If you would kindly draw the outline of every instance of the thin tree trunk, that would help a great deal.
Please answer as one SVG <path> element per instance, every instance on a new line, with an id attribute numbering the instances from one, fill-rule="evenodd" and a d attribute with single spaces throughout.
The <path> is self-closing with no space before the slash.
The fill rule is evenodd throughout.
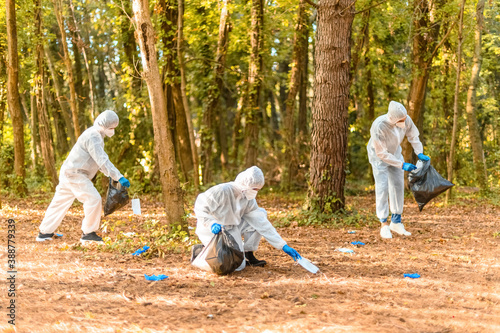
<path id="1" fill-rule="evenodd" d="M 52 190 L 54 190 L 58 183 L 57 172 L 55 168 L 55 160 L 50 137 L 50 122 L 48 121 L 44 82 L 45 84 L 44 65 L 43 37 L 42 28 L 42 21 L 41 0 L 36 0 L 34 16 L 37 42 L 36 47 L 36 61 L 37 71 L 34 79 L 35 83 L 36 107 L 38 116 L 40 139 L 45 170 L 52 183 Z"/>
<path id="2" fill-rule="evenodd" d="M 39 123 L 38 110 L 36 102 L 36 97 L 34 93 L 31 96 L 31 109 L 30 107 L 31 113 L 31 129 L 32 127 L 31 135 L 31 139 L 30 144 L 31 152 L 32 170 L 38 173 L 39 159 L 41 152 L 40 138 L 39 131 Z"/>
<path id="3" fill-rule="evenodd" d="M 298 126 L 300 142 L 302 143 L 308 135 L 308 97 L 307 92 L 309 84 L 309 77 L 308 73 L 309 65 L 309 44 L 308 40 L 309 36 L 310 28 L 311 27 L 307 26 L 305 38 L 302 40 L 304 44 L 302 47 L 303 57 L 299 95 L 299 105 Z"/>
<path id="4" fill-rule="evenodd" d="M 205 184 L 211 182 L 211 169 L 212 153 L 214 138 L 218 130 L 217 117 L 215 112 L 219 103 L 222 88 L 228 42 L 229 22 L 228 0 L 223 0 L 220 17 L 218 40 L 216 55 L 214 65 L 214 80 L 208 93 L 208 101 L 207 106 L 203 114 L 202 128 L 200 132 L 201 137 L 203 181 Z"/>
<path id="5" fill-rule="evenodd" d="M 245 157 L 244 166 L 249 167 L 255 165 L 257 161 L 258 152 L 259 130 L 259 120 L 261 115 L 260 108 L 260 94 L 262 83 L 263 58 L 262 57 L 264 16 L 263 14 L 264 0 L 252 0 L 251 15 L 251 36 L 250 40 L 251 46 L 248 83 L 249 87 L 248 98 L 248 105 L 245 122 L 245 132 L 244 145 Z"/>
<path id="6" fill-rule="evenodd" d="M 312 115 L 312 134 L 310 176 L 309 203 L 312 208 L 324 212 L 338 211 L 345 206 L 344 185 L 345 187 L 348 127 L 349 84 L 350 62 L 350 47 L 351 31 L 354 14 L 354 6 L 351 0 L 326 0 L 319 3 L 317 28 L 315 65 L 314 104 Z"/>
<path id="7" fill-rule="evenodd" d="M 186 81 L 183 48 L 184 39 L 183 35 L 183 31 L 184 23 L 183 25 L 184 7 L 184 0 L 178 0 L 178 32 L 177 53 L 180 73 L 181 81 L 181 86 L 180 84 L 182 102 L 186 116 L 186 120 L 188 128 L 193 163 L 194 169 L 194 179 L 195 191 L 198 192 L 199 190 L 199 162 L 196 144 L 195 143 L 194 131 L 189 104 L 187 99 L 186 90 Z"/>
<path id="8" fill-rule="evenodd" d="M 11 115 L 14 139 L 14 156 L 15 154 L 14 166 L 16 177 L 14 187 L 17 193 L 22 196 L 26 195 L 25 172 L 25 155 L 24 132 L 24 127 L 20 102 L 20 98 L 18 88 L 18 69 L 19 71 L 18 60 L 17 27 L 16 20 L 15 0 L 6 0 L 7 41 L 8 47 L 8 60 L 7 71 L 8 75 L 7 82 L 7 97 L 9 113 Z"/>
<path id="9" fill-rule="evenodd" d="M 464 9 L 466 0 L 462 0 L 460 11 L 459 27 L 457 52 L 456 81 L 455 85 L 454 108 L 453 125 L 450 148 L 450 152 L 447 167 L 448 180 L 451 182 L 453 181 L 453 170 L 455 159 L 455 153 L 458 128 L 459 108 L 458 103 L 460 88 L 461 63 L 462 49 L 463 35 L 462 37 L 463 29 L 463 21 Z M 445 201 L 447 205 L 452 196 L 452 189 L 450 188 L 446 193 Z"/>
<path id="10" fill-rule="evenodd" d="M 49 111 L 49 119 L 51 114 L 54 120 L 55 137 L 57 138 L 53 140 L 54 144 L 53 145 L 57 152 L 58 156 L 63 157 L 69 150 L 69 149 L 65 124 L 60 111 L 59 106 L 53 93 L 52 94 L 49 89 L 45 91 L 46 95 L 48 104 L 47 110 Z M 46 86 L 49 86 L 49 83 L 47 79 Z"/>
<path id="11" fill-rule="evenodd" d="M 74 127 L 75 137 L 78 138 L 81 133 L 79 118 L 79 114 L 75 84 L 72 65 L 68 49 L 66 32 L 65 27 L 64 19 L 62 16 L 62 4 L 61 0 L 52 0 L 54 7 L 54 12 L 57 20 L 61 35 L 61 39 L 64 56 L 63 58 L 67 73 L 70 93 L 70 106 L 72 114 L 72 118 Z"/>
<path id="12" fill-rule="evenodd" d="M 50 72 L 51 72 L 52 80 L 55 90 L 58 103 L 60 107 L 62 116 L 66 126 L 67 132 L 70 138 L 71 145 L 74 145 L 76 143 L 76 139 L 75 134 L 73 128 L 74 128 L 71 119 L 70 114 L 68 110 L 64 101 L 65 97 L 62 91 L 62 88 L 60 83 L 59 78 L 55 70 L 52 58 L 51 51 L 46 44 L 44 47 L 45 54 Z"/>
<path id="13" fill-rule="evenodd" d="M 304 39 L 307 33 L 305 4 L 304 0 L 300 0 L 297 18 L 297 24 L 294 37 L 294 45 L 291 74 L 290 77 L 290 87 L 286 103 L 286 108 L 284 130 L 285 136 L 283 172 L 281 179 L 281 187 L 286 190 L 290 190 L 292 181 L 296 176 L 298 170 L 297 155 L 296 126 L 295 118 L 296 98 L 298 91 L 299 93 L 301 73 L 303 69 L 303 51 Z"/>
<path id="14" fill-rule="evenodd" d="M 482 61 L 481 51 L 482 37 L 482 31 L 484 27 L 484 18 L 483 13 L 485 4 L 485 0 L 479 0 L 476 9 L 476 18 L 477 24 L 475 28 L 475 37 L 473 63 L 470 83 L 468 88 L 466 109 L 470 140 L 473 153 L 473 158 L 475 177 L 478 185 L 483 193 L 488 190 L 488 181 L 482 141 L 479 127 L 476 115 L 476 88 L 478 84 Z"/>
<path id="15" fill-rule="evenodd" d="M 155 47 L 155 32 L 153 28 L 149 14 L 149 5 L 148 0 L 133 0 L 133 10 L 136 29 L 136 33 L 142 56 L 143 77 L 147 83 L 151 106 L 153 122 L 155 149 L 158 155 L 158 162 L 162 187 L 167 223 L 172 226 L 180 225 L 183 230 L 188 232 L 187 223 L 183 218 L 184 214 L 184 208 L 183 195 L 177 174 L 173 141 L 168 125 L 165 102 L 157 60 L 157 55 Z"/>
<path id="16" fill-rule="evenodd" d="M 89 91 L 91 106 L 90 112 L 92 121 L 97 117 L 98 113 L 96 109 L 94 93 L 93 72 L 93 68 L 89 67 L 93 64 L 92 63 L 87 55 L 86 46 L 82 38 L 80 33 L 80 29 L 76 18 L 74 10 L 73 1 L 69 0 L 69 3 L 73 20 L 74 27 L 75 31 L 75 34 L 77 38 L 77 44 L 81 51 L 83 55 L 88 77 L 89 83 Z"/>
<path id="17" fill-rule="evenodd" d="M 244 104 L 247 99 L 248 91 L 246 87 L 242 87 L 239 100 L 237 104 L 237 108 L 235 116 L 233 129 L 232 140 L 232 146 L 231 157 L 232 165 L 235 169 L 238 164 L 239 150 L 241 143 L 243 139 L 242 134 L 242 127 L 241 125 L 243 109 L 244 109 Z"/>

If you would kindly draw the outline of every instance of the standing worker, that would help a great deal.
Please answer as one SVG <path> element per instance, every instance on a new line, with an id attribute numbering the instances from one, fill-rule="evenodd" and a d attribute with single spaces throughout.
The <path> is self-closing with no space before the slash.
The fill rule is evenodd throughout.
<path id="1" fill-rule="evenodd" d="M 102 238 L 96 234 L 100 224 L 102 205 L 102 198 L 91 181 L 99 170 L 107 176 L 120 183 L 123 187 L 129 187 L 130 183 L 110 161 L 104 149 L 104 136 L 112 137 L 119 122 L 118 116 L 114 111 L 106 110 L 95 119 L 94 125 L 83 132 L 78 139 L 60 169 L 59 182 L 54 196 L 47 210 L 44 218 L 40 226 L 40 232 L 36 240 L 40 242 L 51 240 L 75 198 L 82 203 L 85 216 L 82 222 L 82 228 L 83 234 L 80 240 L 82 243 L 93 242 L 102 242 Z"/>
<path id="2" fill-rule="evenodd" d="M 406 135 L 417 157 L 423 161 L 429 161 L 429 157 L 423 154 L 423 146 L 419 139 L 419 132 L 412 120 L 407 114 L 405 107 L 400 103 L 391 100 L 387 113 L 375 119 L 370 130 L 371 137 L 367 146 L 369 160 L 371 164 L 375 181 L 376 203 L 376 210 L 377 216 L 382 224 L 380 234 L 382 238 L 392 238 L 391 230 L 401 235 L 410 236 L 410 232 L 406 231 L 401 220 L 404 203 L 404 171 L 412 172 L 417 167 L 410 163 L 405 163 L 402 154 L 402 149 L 400 145 Z M 390 226 L 388 223 L 389 206 L 392 214 Z"/>
<path id="3" fill-rule="evenodd" d="M 238 244 L 246 259 L 236 271 L 244 269 L 246 265 L 253 266 L 266 266 L 266 261 L 257 259 L 254 254 L 263 236 L 276 249 L 282 250 L 296 260 L 301 258 L 298 252 L 289 246 L 278 233 L 268 219 L 266 210 L 258 206 L 255 199 L 258 192 L 264 185 L 264 176 L 260 168 L 253 166 L 238 174 L 235 181 L 220 184 L 212 187 L 197 197 L 194 208 L 197 219 L 196 233 L 203 244 L 193 245 L 191 263 L 206 245 L 207 246 L 214 235 L 220 233 L 222 227 L 231 234 Z"/>

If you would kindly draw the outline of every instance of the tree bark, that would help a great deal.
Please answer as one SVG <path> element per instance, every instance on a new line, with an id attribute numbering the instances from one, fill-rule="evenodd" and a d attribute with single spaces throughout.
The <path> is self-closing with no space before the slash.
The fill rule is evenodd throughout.
<path id="1" fill-rule="evenodd" d="M 71 145 L 74 145 L 76 143 L 76 139 L 73 125 L 71 120 L 70 113 L 68 110 L 64 101 L 65 97 L 62 91 L 62 88 L 60 83 L 59 78 L 55 70 L 52 57 L 51 52 L 47 45 L 44 46 L 45 55 L 47 59 L 48 66 L 51 73 L 52 81 L 55 89 L 57 100 L 61 110 L 61 114 L 65 123 L 68 134 L 70 138 Z"/>
<path id="2" fill-rule="evenodd" d="M 248 83 L 248 107 L 246 112 L 244 145 L 245 157 L 244 166 L 249 167 L 256 164 L 258 155 L 259 127 L 259 120 L 261 116 L 260 107 L 260 94 L 262 83 L 262 77 L 263 59 L 261 54 L 263 43 L 263 14 L 264 0 L 252 0 L 251 11 L 251 36 L 250 40 L 251 46 Z"/>
<path id="3" fill-rule="evenodd" d="M 424 101 L 432 60 L 435 54 L 434 49 L 435 49 L 440 28 L 440 24 L 430 19 L 436 15 L 431 15 L 433 5 L 443 5 L 438 2 L 434 3 L 427 0 L 414 0 L 413 5 L 414 20 L 413 25 L 414 34 L 413 38 L 412 57 L 412 79 L 409 92 L 407 99 L 408 115 L 420 130 L 423 121 L 424 109 Z M 405 139 L 402 146 L 404 161 L 413 163 L 415 158 L 411 144 Z"/>
<path id="4" fill-rule="evenodd" d="M 200 132 L 202 152 L 202 161 L 203 180 L 206 184 L 211 181 L 211 170 L 212 152 L 214 140 L 218 130 L 218 125 L 216 111 L 221 93 L 225 68 L 225 63 L 228 43 L 229 21 L 228 0 L 223 0 L 220 17 L 218 40 L 217 49 L 214 64 L 214 80 L 208 92 L 208 102 L 203 114 L 203 120 Z"/>
<path id="5" fill-rule="evenodd" d="M 68 78 L 68 82 L 70 93 L 70 106 L 72 114 L 72 118 L 74 127 L 75 137 L 78 138 L 81 133 L 79 118 L 79 112 L 74 78 L 72 65 L 68 49 L 66 32 L 65 27 L 64 19 L 62 16 L 62 4 L 61 0 L 52 0 L 54 7 L 54 11 L 59 28 L 60 29 L 62 46 L 64 57 L 63 55 L 64 65 L 65 63 Z"/>
<path id="6" fill-rule="evenodd" d="M 14 166 L 16 177 L 14 187 L 17 193 L 22 196 L 26 195 L 25 172 L 25 155 L 24 132 L 24 126 L 22 116 L 18 86 L 18 54 L 16 14 L 15 5 L 15 0 L 6 0 L 7 41 L 8 47 L 8 60 L 7 71 L 8 75 L 7 82 L 7 95 L 8 107 L 12 121 L 14 140 L 14 153 L 15 157 Z"/>
<path id="7" fill-rule="evenodd" d="M 451 183 L 453 180 L 453 170 L 455 159 L 456 139 L 458 131 L 458 127 L 459 109 L 458 105 L 459 101 L 460 85 L 461 63 L 462 49 L 463 35 L 462 37 L 463 29 L 463 21 L 464 9 L 466 0 L 462 0 L 460 11 L 459 25 L 458 40 L 457 52 L 456 81 L 455 86 L 454 107 L 453 126 L 451 140 L 449 157 L 447 167 L 448 179 Z M 452 195 L 452 189 L 450 188 L 446 193 L 445 201 L 447 205 Z"/>
<path id="8" fill-rule="evenodd" d="M 297 23 L 294 36 L 294 44 L 291 74 L 290 75 L 290 87 L 286 102 L 286 106 L 284 130 L 285 136 L 284 155 L 283 174 L 281 178 L 281 187 L 286 190 L 290 190 L 292 181 L 296 176 L 298 170 L 297 153 L 296 126 L 295 117 L 296 99 L 300 86 L 300 81 L 303 69 L 304 56 L 302 48 L 304 47 L 304 40 L 307 34 L 305 2 L 302 0 L 299 3 L 299 7 L 297 19 Z"/>
<path id="9" fill-rule="evenodd" d="M 481 51 L 482 41 L 482 31 L 484 27 L 484 18 L 483 13 L 485 4 L 485 0 L 480 0 L 477 2 L 476 13 L 475 42 L 474 46 L 473 63 L 470 82 L 468 89 L 466 109 L 470 140 L 473 153 L 473 157 L 474 169 L 476 181 L 482 192 L 486 192 L 488 189 L 488 181 L 482 141 L 479 127 L 476 115 L 476 88 L 478 84 L 482 61 Z"/>
<path id="10" fill-rule="evenodd" d="M 158 162 L 163 193 L 163 198 L 165 207 L 167 223 L 172 226 L 180 225 L 183 230 L 188 232 L 187 223 L 183 218 L 184 214 L 184 208 L 183 195 L 177 174 L 173 141 L 168 126 L 165 101 L 162 89 L 162 85 L 157 60 L 157 55 L 155 47 L 155 35 L 149 14 L 149 5 L 148 0 L 133 0 L 133 8 L 136 31 L 136 35 L 140 48 L 142 56 L 143 77 L 147 83 L 151 106 L 153 123 L 155 147 L 158 155 Z"/>
<path id="11" fill-rule="evenodd" d="M 350 52 L 351 29 L 354 16 L 354 7 L 351 0 L 326 0 L 320 2 L 318 9 L 318 19 L 315 56 L 315 87 L 314 104 L 312 115 L 312 127 L 309 204 L 312 208 L 324 212 L 338 211 L 345 206 L 344 185 L 345 187 L 348 127 Z"/>
<path id="12" fill-rule="evenodd" d="M 184 40 L 183 33 L 183 29 L 184 25 L 183 21 L 184 11 L 184 0 L 178 0 L 178 30 L 177 53 L 181 82 L 180 87 L 182 102 L 186 116 L 186 120 L 188 128 L 194 171 L 194 179 L 195 191 L 199 192 L 199 162 L 197 148 L 195 142 L 194 132 L 190 109 L 186 93 L 186 80 L 184 60 L 183 49 L 183 44 Z"/>

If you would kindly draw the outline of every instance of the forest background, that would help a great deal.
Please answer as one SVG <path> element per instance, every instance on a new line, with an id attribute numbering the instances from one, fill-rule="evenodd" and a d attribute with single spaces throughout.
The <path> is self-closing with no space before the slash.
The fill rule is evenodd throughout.
<path id="1" fill-rule="evenodd" d="M 246 167 L 257 164 L 265 172 L 268 191 L 307 194 L 307 206 L 325 215 L 345 210 L 345 194 L 374 190 L 366 149 L 372 120 L 386 112 L 390 100 L 402 102 L 420 131 L 425 153 L 431 157 L 433 166 L 462 189 L 470 189 L 479 196 L 497 197 L 500 184 L 500 61 L 500 4 L 495 1 L 375 1 L 369 0 L 347 1 L 325 0 L 317 4 L 310 0 L 195 0 L 149 1 L 2 0 L 0 6 L 0 185 L 2 198 L 22 197 L 36 193 L 52 193 L 57 183 L 57 172 L 79 134 L 91 125 L 97 114 L 109 108 L 117 112 L 121 120 L 114 137 L 105 140 L 110 159 L 132 183 L 130 193 L 163 197 L 168 224 L 186 225 L 182 217 L 195 194 L 215 184 L 231 180 Z M 106 192 L 107 179 L 100 173 L 94 181 L 101 194 Z M 416 161 L 404 143 L 405 161 Z"/>

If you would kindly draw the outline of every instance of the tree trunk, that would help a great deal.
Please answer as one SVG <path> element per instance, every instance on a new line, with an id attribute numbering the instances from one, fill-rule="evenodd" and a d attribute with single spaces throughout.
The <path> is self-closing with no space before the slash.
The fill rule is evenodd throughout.
<path id="1" fill-rule="evenodd" d="M 70 93 L 70 106 L 72 114 L 72 118 L 74 127 L 75 137 L 78 138 L 81 133 L 79 118 L 79 114 L 75 84 L 72 65 L 68 49 L 66 32 L 65 27 L 64 19 L 62 16 L 62 6 L 61 0 L 52 0 L 54 7 L 54 12 L 57 20 L 61 35 L 61 39 L 64 56 L 63 58 L 67 73 Z"/>
<path id="2" fill-rule="evenodd" d="M 203 180 L 205 184 L 211 181 L 211 170 L 212 152 L 214 140 L 218 130 L 217 117 L 215 113 L 218 105 L 222 89 L 223 79 L 225 68 L 225 63 L 228 43 L 229 21 L 228 0 L 223 0 L 221 9 L 217 49 L 214 65 L 214 81 L 211 86 L 208 93 L 208 101 L 207 106 L 203 114 L 203 120 L 200 132 L 202 152 L 202 162 Z"/>
<path id="3" fill-rule="evenodd" d="M 436 17 L 436 15 L 431 15 L 431 7 L 434 5 L 443 5 L 438 2 L 434 4 L 426 0 L 414 0 L 413 5 L 414 18 L 413 27 L 414 31 L 412 53 L 412 79 L 409 92 L 407 99 L 408 115 L 420 130 L 423 121 L 425 93 L 432 61 L 440 28 L 440 24 L 431 20 L 431 17 Z M 406 140 L 403 141 L 403 157 L 406 162 L 414 162 L 413 150 L 410 143 Z"/>
<path id="4" fill-rule="evenodd" d="M 45 93 L 46 93 L 48 105 L 47 110 L 54 110 L 51 112 L 49 112 L 49 120 L 51 114 L 54 121 L 54 126 L 56 138 L 52 141 L 55 141 L 54 147 L 58 155 L 62 158 L 69 150 L 68 142 L 67 138 L 66 127 L 59 108 L 59 105 L 56 101 L 55 95 L 49 91 L 51 90 L 46 90 Z M 48 79 L 46 86 L 50 86 L 49 85 Z"/>
<path id="5" fill-rule="evenodd" d="M 76 143 L 76 139 L 73 124 L 72 125 L 70 114 L 68 110 L 64 101 L 65 97 L 62 91 L 62 88 L 59 79 L 59 77 L 56 72 L 54 67 L 51 52 L 46 44 L 44 49 L 48 64 L 49 69 L 51 73 L 52 81 L 55 89 L 57 100 L 59 104 L 61 110 L 61 114 L 64 120 L 66 126 L 67 132 L 70 138 L 71 145 L 74 145 Z"/>
<path id="6" fill-rule="evenodd" d="M 308 99 L 307 92 L 309 84 L 309 77 L 308 73 L 309 63 L 309 44 L 308 40 L 309 36 L 310 28 L 308 25 L 305 32 L 306 34 L 302 40 L 303 44 L 302 48 L 303 56 L 303 61 L 302 65 L 300 85 L 299 96 L 299 104 L 298 127 L 299 133 L 300 143 L 304 142 L 304 141 L 308 135 Z"/>
<path id="7" fill-rule="evenodd" d="M 31 138 L 30 142 L 32 167 L 31 170 L 38 174 L 39 157 L 41 151 L 39 131 L 39 126 L 38 121 L 39 123 L 38 111 L 36 103 L 36 98 L 33 93 L 30 97 L 31 125 Z"/>
<path id="8" fill-rule="evenodd" d="M 93 71 L 92 61 L 90 61 L 86 50 L 86 46 L 82 38 L 80 33 L 80 29 L 77 22 L 74 10 L 73 0 L 69 0 L 69 3 L 73 20 L 73 21 L 78 48 L 80 48 L 84 58 L 85 66 L 87 71 L 89 86 L 89 91 L 91 106 L 90 113 L 92 121 L 97 117 L 98 113 L 96 109 L 95 100 L 94 94 Z"/>
<path id="9" fill-rule="evenodd" d="M 482 141 L 479 127 L 476 116 L 476 88 L 478 84 L 482 61 L 481 51 L 482 37 L 482 31 L 484 27 L 484 17 L 483 15 L 485 0 L 479 0 L 476 9 L 476 18 L 477 24 L 475 28 L 475 37 L 473 63 L 471 77 L 467 95 L 467 103 L 466 108 L 469 133 L 473 155 L 474 169 L 476 181 L 482 192 L 486 192 L 488 189 L 488 182 Z"/>
<path id="10" fill-rule="evenodd" d="M 184 214 L 184 208 L 183 195 L 177 174 L 173 141 L 168 125 L 165 102 L 157 60 L 157 55 L 155 47 L 155 32 L 153 28 L 149 14 L 149 5 L 148 0 L 133 0 L 133 8 L 137 39 L 140 47 L 143 71 L 142 75 L 147 83 L 151 106 L 153 122 L 155 148 L 158 155 L 158 159 L 167 223 L 172 226 L 180 225 L 184 231 L 188 232 L 187 223 L 183 218 Z"/>
<path id="11" fill-rule="evenodd" d="M 44 56 L 43 45 L 42 21 L 41 0 L 36 0 L 35 5 L 34 19 L 35 19 L 35 31 L 37 40 L 36 49 L 36 61 L 37 71 L 34 79 L 35 83 L 36 106 L 38 117 L 40 138 L 43 160 L 46 172 L 52 183 L 52 190 L 54 190 L 58 183 L 57 172 L 55 168 L 55 161 L 50 134 L 51 129 L 47 114 L 47 110 L 45 94 Z"/>
<path id="12" fill-rule="evenodd" d="M 198 192 L 199 190 L 199 163 L 197 149 L 195 142 L 194 132 L 191 115 L 186 93 L 186 81 L 184 60 L 183 49 L 183 40 L 184 42 L 183 32 L 184 0 L 178 0 L 178 33 L 177 52 L 181 82 L 180 86 L 182 102 L 186 116 L 186 120 L 188 128 L 192 157 L 193 164 L 194 168 L 194 179 L 195 191 Z"/>
<path id="13" fill-rule="evenodd" d="M 251 39 L 250 37 L 251 46 L 248 83 L 248 107 L 246 112 L 244 145 L 245 157 L 244 166 L 249 167 L 257 164 L 259 133 L 259 120 L 261 116 L 260 107 L 260 94 L 262 82 L 262 76 L 263 60 L 262 56 L 263 36 L 263 14 L 264 0 L 252 0 L 251 15 Z"/>
<path id="14" fill-rule="evenodd" d="M 450 152 L 447 167 L 448 179 L 451 183 L 453 180 L 453 170 L 455 159 L 456 139 L 458 131 L 458 127 L 459 109 L 458 105 L 459 101 L 460 85 L 461 63 L 463 34 L 463 21 L 464 9 L 466 0 L 462 0 L 460 11 L 458 41 L 457 53 L 456 80 L 455 86 L 454 107 L 453 125 L 450 148 Z M 446 193 L 445 201 L 447 205 L 452 195 L 452 189 L 450 188 Z"/>
<path id="15" fill-rule="evenodd" d="M 8 47 L 8 62 L 7 71 L 8 75 L 7 82 L 7 97 L 9 113 L 11 115 L 14 139 L 14 153 L 15 157 L 14 166 L 16 177 L 14 187 L 17 193 L 22 196 L 26 195 L 25 172 L 25 155 L 24 132 L 24 128 L 20 103 L 20 98 L 18 88 L 18 54 L 16 14 L 15 5 L 15 0 L 6 0 L 7 41 Z"/>
<path id="16" fill-rule="evenodd" d="M 344 192 L 347 149 L 348 123 L 349 87 L 351 29 L 354 16 L 354 7 L 351 0 L 326 0 L 319 3 L 318 11 L 318 19 L 315 56 L 315 88 L 314 105 L 312 113 L 312 131 L 310 177 L 309 203 L 312 208 L 324 212 L 336 211 L 344 208 L 345 202 Z"/>
<path id="17" fill-rule="evenodd" d="M 296 177 L 298 169 L 297 154 L 296 126 L 295 117 L 296 97 L 300 87 L 300 81 L 303 69 L 304 56 L 302 48 L 304 47 L 304 39 L 307 33 L 305 4 L 304 0 L 300 0 L 294 39 L 294 45 L 290 79 L 290 87 L 286 103 L 285 121 L 284 128 L 285 138 L 284 153 L 283 174 L 281 178 L 281 187 L 286 190 L 290 190 L 292 180 Z"/>

